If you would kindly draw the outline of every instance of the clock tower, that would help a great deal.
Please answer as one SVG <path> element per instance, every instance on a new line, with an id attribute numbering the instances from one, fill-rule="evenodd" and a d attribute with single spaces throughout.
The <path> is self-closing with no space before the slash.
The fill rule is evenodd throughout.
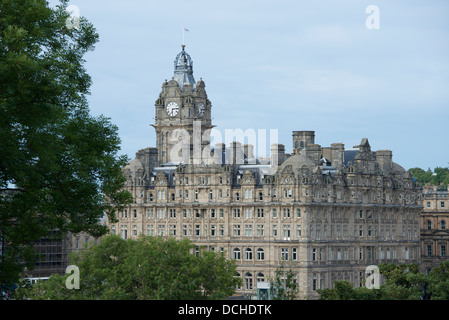
<path id="1" fill-rule="evenodd" d="M 200 144 L 196 147 L 203 149 L 210 144 L 210 129 L 214 127 L 211 120 L 211 103 L 208 99 L 205 89 L 205 82 L 201 79 L 196 83 L 193 74 L 193 62 L 190 56 L 185 50 L 185 46 L 182 44 L 182 50 L 176 57 L 174 64 L 174 75 L 170 81 L 165 80 L 162 86 L 162 90 L 158 98 L 155 103 L 155 122 L 152 126 L 156 129 L 156 143 L 158 151 L 158 165 L 163 165 L 169 163 L 193 163 L 194 143 Z M 200 137 L 200 142 L 194 139 Z"/>

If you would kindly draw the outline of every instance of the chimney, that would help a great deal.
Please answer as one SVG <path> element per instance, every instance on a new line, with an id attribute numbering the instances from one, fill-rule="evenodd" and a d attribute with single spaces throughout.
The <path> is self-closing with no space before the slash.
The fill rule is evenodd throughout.
<path id="1" fill-rule="evenodd" d="M 292 132 L 293 142 L 293 153 L 298 153 L 306 147 L 307 145 L 316 143 L 315 142 L 315 132 L 313 131 L 294 131 Z"/>
<path id="2" fill-rule="evenodd" d="M 232 143 L 231 141 L 230 154 L 230 158 L 231 164 L 244 164 L 244 157 L 242 144 L 239 142 L 233 141 Z"/>
<path id="3" fill-rule="evenodd" d="M 337 170 L 341 170 L 343 168 L 344 160 L 344 144 L 342 143 L 335 143 L 331 144 L 331 154 L 330 159 L 332 166 L 336 168 Z"/>
<path id="4" fill-rule="evenodd" d="M 244 147 L 244 153 L 246 157 L 248 163 L 253 164 L 255 164 L 256 163 L 254 153 L 254 146 L 251 144 L 244 144 L 243 149 Z"/>
<path id="5" fill-rule="evenodd" d="M 379 166 L 380 170 L 385 173 L 391 172 L 392 168 L 392 151 L 390 150 L 378 150 L 376 153 L 376 161 Z"/>
<path id="6" fill-rule="evenodd" d="M 214 149 L 214 158 L 215 163 L 220 164 L 225 164 L 226 162 L 226 147 L 224 143 L 216 143 Z"/>
<path id="7" fill-rule="evenodd" d="M 285 146 L 282 144 L 272 144 L 270 147 L 271 160 L 271 164 L 275 164 L 279 166 L 280 165 L 284 162 L 285 158 Z"/>
<path id="8" fill-rule="evenodd" d="M 318 166 L 320 165 L 321 155 L 321 146 L 317 144 L 309 144 L 305 149 L 303 152 L 303 155 L 305 152 L 305 156 L 314 162 L 314 164 Z"/>

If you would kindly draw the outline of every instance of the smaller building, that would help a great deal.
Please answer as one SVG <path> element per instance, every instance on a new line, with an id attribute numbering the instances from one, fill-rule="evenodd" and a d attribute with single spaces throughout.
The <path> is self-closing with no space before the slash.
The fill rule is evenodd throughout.
<path id="1" fill-rule="evenodd" d="M 437 266 L 442 262 L 448 260 L 449 238 L 449 185 L 446 190 L 442 190 L 435 186 L 425 186 L 423 189 L 423 209 L 421 215 L 421 252 L 422 256 L 421 263 L 421 272 L 425 272 L 428 273 L 432 268 Z"/>

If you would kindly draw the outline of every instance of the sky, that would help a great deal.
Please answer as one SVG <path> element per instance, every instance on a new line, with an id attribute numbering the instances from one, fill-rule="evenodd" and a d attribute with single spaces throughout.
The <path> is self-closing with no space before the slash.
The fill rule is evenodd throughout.
<path id="1" fill-rule="evenodd" d="M 278 131 L 278 142 L 284 144 L 287 153 L 292 152 L 292 131 L 315 130 L 315 142 L 323 147 L 339 142 L 351 149 L 367 137 L 373 150 L 393 150 L 393 161 L 407 169 L 419 166 L 424 169 L 449 166 L 449 2 L 445 0 L 290 0 L 269 1 L 235 0 L 219 1 L 205 0 L 129 1 L 73 0 L 69 4 L 77 7 L 81 16 L 87 18 L 96 28 L 100 38 L 94 51 L 85 55 L 87 71 L 93 80 L 89 101 L 91 114 L 108 116 L 118 128 L 122 143 L 120 153 L 133 158 L 138 150 L 156 145 L 154 127 L 154 104 L 161 91 L 162 83 L 173 76 L 173 63 L 184 42 L 192 59 L 195 80 L 203 79 L 212 108 L 213 122 L 224 136 L 225 130 L 238 129 L 265 132 L 268 142 L 270 129 Z M 54 7 L 59 1 L 51 0 L 49 5 Z"/>

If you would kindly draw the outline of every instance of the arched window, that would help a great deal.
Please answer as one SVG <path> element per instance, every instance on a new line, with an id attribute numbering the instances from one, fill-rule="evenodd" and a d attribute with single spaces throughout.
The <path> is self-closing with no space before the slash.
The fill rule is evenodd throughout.
<path id="1" fill-rule="evenodd" d="M 445 230 L 445 222 L 446 221 L 442 220 L 440 226 L 441 224 L 441 230 Z"/>
<path id="2" fill-rule="evenodd" d="M 241 277 L 240 273 L 236 272 L 236 277 L 240 278 Z M 236 287 L 236 289 L 240 289 L 240 287 L 241 289 L 240 284 L 238 284 Z M 242 282 L 238 282 L 240 283 Z"/>
<path id="3" fill-rule="evenodd" d="M 257 249 L 256 255 L 256 259 L 259 260 L 264 260 L 264 250 L 262 248 L 258 248 L 260 249 Z"/>
<path id="4" fill-rule="evenodd" d="M 252 290 L 253 288 L 253 281 L 252 274 L 248 272 L 245 275 L 245 280 L 244 278 L 245 284 L 245 289 L 248 290 Z"/>
<path id="5" fill-rule="evenodd" d="M 257 274 L 257 282 L 261 282 L 265 281 L 264 274 L 260 272 Z"/>
<path id="6" fill-rule="evenodd" d="M 431 230 L 431 221 L 429 220 L 427 220 L 427 230 Z"/>
<path id="7" fill-rule="evenodd" d="M 249 248 L 248 247 L 245 251 L 245 259 L 248 260 L 252 260 L 252 250 Z"/>
<path id="8" fill-rule="evenodd" d="M 238 260 L 240 260 L 240 249 L 238 248 L 234 248 L 233 251 L 233 259 Z"/>

